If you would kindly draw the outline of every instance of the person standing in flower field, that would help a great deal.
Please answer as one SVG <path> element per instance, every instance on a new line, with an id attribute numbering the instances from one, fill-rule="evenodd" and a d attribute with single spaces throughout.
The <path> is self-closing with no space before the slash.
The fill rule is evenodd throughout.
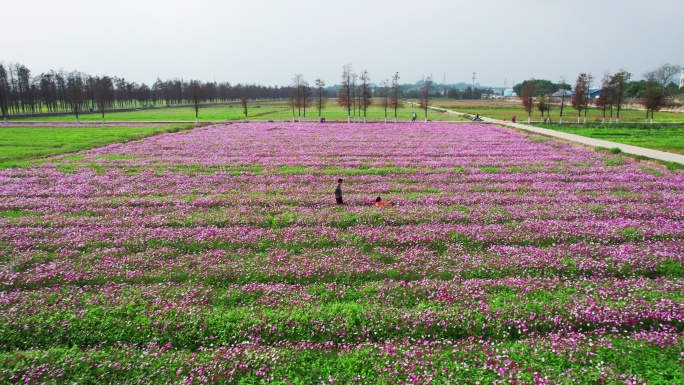
<path id="1" fill-rule="evenodd" d="M 343 182 L 343 179 L 339 178 L 337 182 L 338 182 L 337 186 L 334 193 L 335 195 L 336 202 L 338 205 L 342 205 L 343 204 L 342 191 L 341 187 Z"/>

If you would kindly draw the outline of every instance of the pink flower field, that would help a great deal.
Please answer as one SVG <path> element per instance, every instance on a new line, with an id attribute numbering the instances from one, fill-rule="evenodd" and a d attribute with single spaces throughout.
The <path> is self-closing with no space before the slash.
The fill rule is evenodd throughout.
<path id="1" fill-rule="evenodd" d="M 38 166 L 0 170 L 0 384 L 114 383 L 437 384 L 564 384 L 569 383 L 684 384 L 684 176 L 626 158 L 573 147 L 543 138 L 534 138 L 492 125 L 434 123 L 394 124 L 299 123 L 258 122 L 208 126 L 56 157 Z M 344 206 L 335 205 L 336 179 L 343 178 Z M 392 207 L 375 207 L 376 196 L 395 203 Z"/>

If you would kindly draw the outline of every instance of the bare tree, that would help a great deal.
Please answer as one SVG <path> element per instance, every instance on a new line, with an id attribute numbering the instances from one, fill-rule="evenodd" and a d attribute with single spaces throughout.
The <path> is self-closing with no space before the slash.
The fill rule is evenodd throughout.
<path id="1" fill-rule="evenodd" d="M 325 87 L 325 82 L 319 78 L 315 79 L 315 84 L 317 88 L 317 100 L 316 107 L 318 110 L 318 114 L 319 120 L 321 117 L 321 110 L 324 108 L 326 100 L 324 97 L 324 92 L 323 87 Z"/>
<path id="2" fill-rule="evenodd" d="M 138 102 L 141 106 L 147 107 L 150 105 L 148 104 L 151 99 L 152 92 L 148 86 L 144 83 L 135 89 L 135 97 Z"/>
<path id="3" fill-rule="evenodd" d="M 588 75 L 585 73 L 580 73 L 576 81 L 574 92 L 571 102 L 574 109 L 578 111 L 577 119 L 577 123 L 580 124 L 581 114 L 582 111 L 585 107 L 587 95 L 588 83 Z"/>
<path id="4" fill-rule="evenodd" d="M 311 89 L 307 81 L 305 81 L 302 74 L 296 74 L 292 81 L 291 88 L 292 98 L 294 105 L 297 109 L 299 118 L 301 121 L 302 115 L 305 119 L 306 115 L 306 108 L 311 106 L 312 102 L 311 97 Z"/>
<path id="5" fill-rule="evenodd" d="M 660 110 L 664 103 L 664 87 L 662 87 L 661 79 L 661 74 L 657 73 L 660 69 L 643 74 L 646 80 L 646 87 L 643 95 L 642 102 L 646 110 L 646 118 L 648 121 L 649 111 L 651 115 L 650 121 L 653 122 L 654 112 Z"/>
<path id="6" fill-rule="evenodd" d="M 308 82 L 307 81 L 303 81 L 300 86 L 301 90 L 300 92 L 303 111 L 303 116 L 306 121 L 306 111 L 307 107 L 311 107 L 313 101 L 312 100 L 312 96 L 311 87 L 310 87 Z"/>
<path id="7" fill-rule="evenodd" d="M 551 107 L 548 97 L 546 95 L 542 95 L 537 98 L 537 109 L 540 111 L 541 115 L 541 121 L 544 122 L 544 116 L 545 112 L 549 111 Z"/>
<path id="8" fill-rule="evenodd" d="M 559 124 L 563 125 L 562 124 L 562 119 L 564 107 L 564 101 L 567 91 L 563 88 L 560 87 L 562 85 L 566 84 L 566 79 L 564 75 L 561 75 L 560 79 L 559 84 L 559 90 L 561 93 L 561 101 L 559 117 Z"/>
<path id="9" fill-rule="evenodd" d="M 360 78 L 361 82 L 360 89 L 360 104 L 359 106 L 360 110 L 363 110 L 363 118 L 365 124 L 366 118 L 367 109 L 372 103 L 372 93 L 370 87 L 370 80 L 369 75 L 367 70 L 364 70 L 361 74 Z"/>
<path id="10" fill-rule="evenodd" d="M 298 117 L 301 121 L 301 111 L 303 104 L 303 97 L 302 90 L 303 92 L 302 86 L 305 82 L 302 74 L 296 74 L 292 79 L 291 87 L 292 89 L 291 93 L 292 93 L 293 106 L 297 108 Z"/>
<path id="11" fill-rule="evenodd" d="M 294 88 L 290 87 L 291 88 L 289 94 L 289 100 L 292 112 L 292 120 L 294 123 L 295 117 L 295 110 L 297 103 L 297 94 Z"/>
<path id="12" fill-rule="evenodd" d="M 194 106 L 195 111 L 196 115 L 196 123 L 198 123 L 198 114 L 199 106 L 203 98 L 202 95 L 202 91 L 200 83 L 198 80 L 191 80 L 189 87 L 189 96 Z"/>
<path id="13" fill-rule="evenodd" d="M 102 122 L 105 123 L 105 108 L 110 107 L 114 100 L 114 85 L 111 77 L 106 76 L 96 77 L 95 80 L 96 88 L 95 95 L 97 103 L 102 115 Z"/>
<path id="14" fill-rule="evenodd" d="M 584 101 L 585 101 L 584 112 L 584 123 L 586 123 L 587 114 L 588 110 L 588 107 L 591 101 L 591 89 L 593 82 L 593 76 L 590 72 L 587 76 L 586 83 L 585 93 L 586 95 Z"/>
<path id="15" fill-rule="evenodd" d="M 530 79 L 529 81 L 524 82 L 524 85 L 521 97 L 522 104 L 524 108 L 528 115 L 528 125 L 531 121 L 531 112 L 534 107 L 535 83 L 536 83 L 534 79 Z"/>
<path id="16" fill-rule="evenodd" d="M 242 89 L 242 95 L 240 99 L 240 104 L 243 110 L 243 112 L 245 116 L 245 120 L 247 120 L 248 116 L 248 112 L 249 92 L 249 88 L 245 85 Z"/>
<path id="17" fill-rule="evenodd" d="M 9 101 L 8 103 L 9 97 L 9 93 L 10 89 L 7 75 L 7 71 L 2 63 L 0 63 L 0 111 L 2 114 L 3 120 L 6 124 L 7 120 L 8 111 Z"/>
<path id="18" fill-rule="evenodd" d="M 419 106 L 424 110 L 425 117 L 425 121 L 427 121 L 428 111 L 429 104 L 431 95 L 430 96 L 430 91 L 432 83 L 431 77 L 427 77 L 424 82 L 421 89 L 421 98 L 419 102 Z"/>
<path id="19" fill-rule="evenodd" d="M 385 124 L 387 121 L 387 112 L 388 108 L 390 105 L 390 96 L 389 79 L 386 79 L 381 82 L 380 96 L 381 98 L 381 106 L 383 107 L 384 111 L 384 118 Z"/>
<path id="20" fill-rule="evenodd" d="M 613 97 L 612 99 L 613 103 L 616 107 L 616 123 L 619 123 L 619 120 L 621 108 L 624 101 L 625 92 L 627 87 L 627 84 L 632 74 L 622 69 L 620 71 L 613 75 L 611 81 L 613 89 Z"/>
<path id="21" fill-rule="evenodd" d="M 611 80 L 612 78 L 610 71 L 605 71 L 601 86 L 601 92 L 596 100 L 596 107 L 601 108 L 602 110 L 602 124 L 605 124 L 606 110 L 611 106 L 611 112 L 610 121 L 612 124 L 612 100 L 613 88 Z"/>
<path id="22" fill-rule="evenodd" d="M 341 84 L 341 88 L 339 92 L 338 105 L 342 106 L 346 106 L 348 113 L 348 123 L 351 116 L 351 109 L 353 100 L 352 89 L 352 68 L 351 64 L 346 64 L 343 68 L 342 80 Z"/>
<path id="23" fill-rule="evenodd" d="M 243 96 L 240 100 L 240 104 L 243 110 L 243 112 L 245 116 L 245 120 L 247 120 L 248 116 L 248 100 L 249 100 L 247 96 Z"/>
<path id="24" fill-rule="evenodd" d="M 351 82 L 350 86 L 351 94 L 352 108 L 354 120 L 356 121 L 357 111 L 357 96 L 359 95 L 358 84 L 357 86 L 358 75 L 354 73 L 352 73 L 351 78 Z"/>
<path id="25" fill-rule="evenodd" d="M 681 67 L 679 65 L 667 63 L 664 63 L 654 71 L 652 75 L 654 79 L 652 80 L 659 82 L 664 95 L 665 88 L 668 83 L 675 75 L 679 73 Z"/>
<path id="26" fill-rule="evenodd" d="M 392 79 L 390 87 L 390 105 L 394 110 L 394 118 L 395 124 L 397 121 L 397 109 L 403 107 L 402 98 L 401 85 L 400 87 L 399 81 L 400 77 L 398 72 L 396 72 Z"/>
<path id="27" fill-rule="evenodd" d="M 76 118 L 77 123 L 79 123 L 79 114 L 85 99 L 85 95 L 83 77 L 81 73 L 74 71 L 68 75 L 67 80 L 67 93 L 72 110 Z"/>

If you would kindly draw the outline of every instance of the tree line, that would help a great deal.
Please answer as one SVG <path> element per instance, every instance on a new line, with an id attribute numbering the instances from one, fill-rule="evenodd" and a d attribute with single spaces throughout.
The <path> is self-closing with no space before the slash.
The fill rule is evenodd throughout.
<path id="1" fill-rule="evenodd" d="M 197 80 L 172 79 L 164 81 L 158 78 L 151 86 L 128 81 L 124 78 L 113 76 L 93 76 L 77 71 L 51 71 L 33 76 L 29 68 L 19 63 L 4 64 L 0 62 L 0 111 L 4 120 L 10 115 L 52 113 L 74 113 L 77 119 L 82 112 L 100 112 L 104 116 L 105 110 L 131 108 L 180 105 L 194 105 L 196 109 L 200 103 L 222 103 L 247 99 L 254 100 L 287 99 L 294 90 L 289 86 L 282 87 L 224 82 L 204 82 Z"/>
<path id="2" fill-rule="evenodd" d="M 338 93 L 337 104 L 346 108 L 348 115 L 348 122 L 351 118 L 355 118 L 366 120 L 367 110 L 373 103 L 373 98 L 377 99 L 379 105 L 383 108 L 385 121 L 387 120 L 388 112 L 394 111 L 394 119 L 397 120 L 397 110 L 403 107 L 403 96 L 402 87 L 399 82 L 400 78 L 398 71 L 390 78 L 385 79 L 380 82 L 380 87 L 372 87 L 368 71 L 364 70 L 359 74 L 354 73 L 351 64 L 347 64 L 343 66 L 343 72 L 341 78 L 341 86 Z"/>
<path id="3" fill-rule="evenodd" d="M 514 90 L 520 94 L 523 107 L 527 113 L 529 123 L 532 110 L 535 108 L 541 112 L 542 121 L 550 121 L 550 113 L 554 99 L 559 105 L 559 123 L 562 124 L 564 107 L 568 98 L 571 107 L 577 111 L 577 122 L 586 122 L 588 108 L 591 104 L 602 111 L 602 122 L 608 121 L 612 123 L 614 118 L 618 124 L 620 113 L 627 98 L 638 98 L 646 111 L 646 118 L 650 117 L 652 122 L 654 112 L 659 110 L 666 105 L 666 100 L 681 92 L 671 81 L 681 68 L 677 65 L 666 63 L 657 68 L 644 74 L 644 80 L 636 81 L 630 81 L 632 74 L 623 69 L 614 74 L 609 71 L 605 72 L 598 88 L 593 88 L 594 78 L 591 73 L 580 73 L 577 78 L 572 93 L 570 85 L 566 83 L 564 77 L 557 85 L 547 80 L 529 79 L 515 86 Z"/>

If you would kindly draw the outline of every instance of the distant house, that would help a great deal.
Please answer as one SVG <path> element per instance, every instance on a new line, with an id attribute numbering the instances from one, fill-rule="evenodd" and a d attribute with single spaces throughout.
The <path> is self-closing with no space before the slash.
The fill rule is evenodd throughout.
<path id="1" fill-rule="evenodd" d="M 571 91 L 567 90 L 560 90 L 552 94 L 552 97 L 560 98 L 563 97 L 570 97 L 575 94 Z"/>
<path id="2" fill-rule="evenodd" d="M 559 98 L 563 97 L 563 96 L 567 97 L 571 97 L 575 94 L 573 91 L 565 90 L 560 90 L 552 94 L 552 97 Z M 589 92 L 589 97 L 592 99 L 596 98 L 601 95 L 602 89 L 590 89 Z"/>

